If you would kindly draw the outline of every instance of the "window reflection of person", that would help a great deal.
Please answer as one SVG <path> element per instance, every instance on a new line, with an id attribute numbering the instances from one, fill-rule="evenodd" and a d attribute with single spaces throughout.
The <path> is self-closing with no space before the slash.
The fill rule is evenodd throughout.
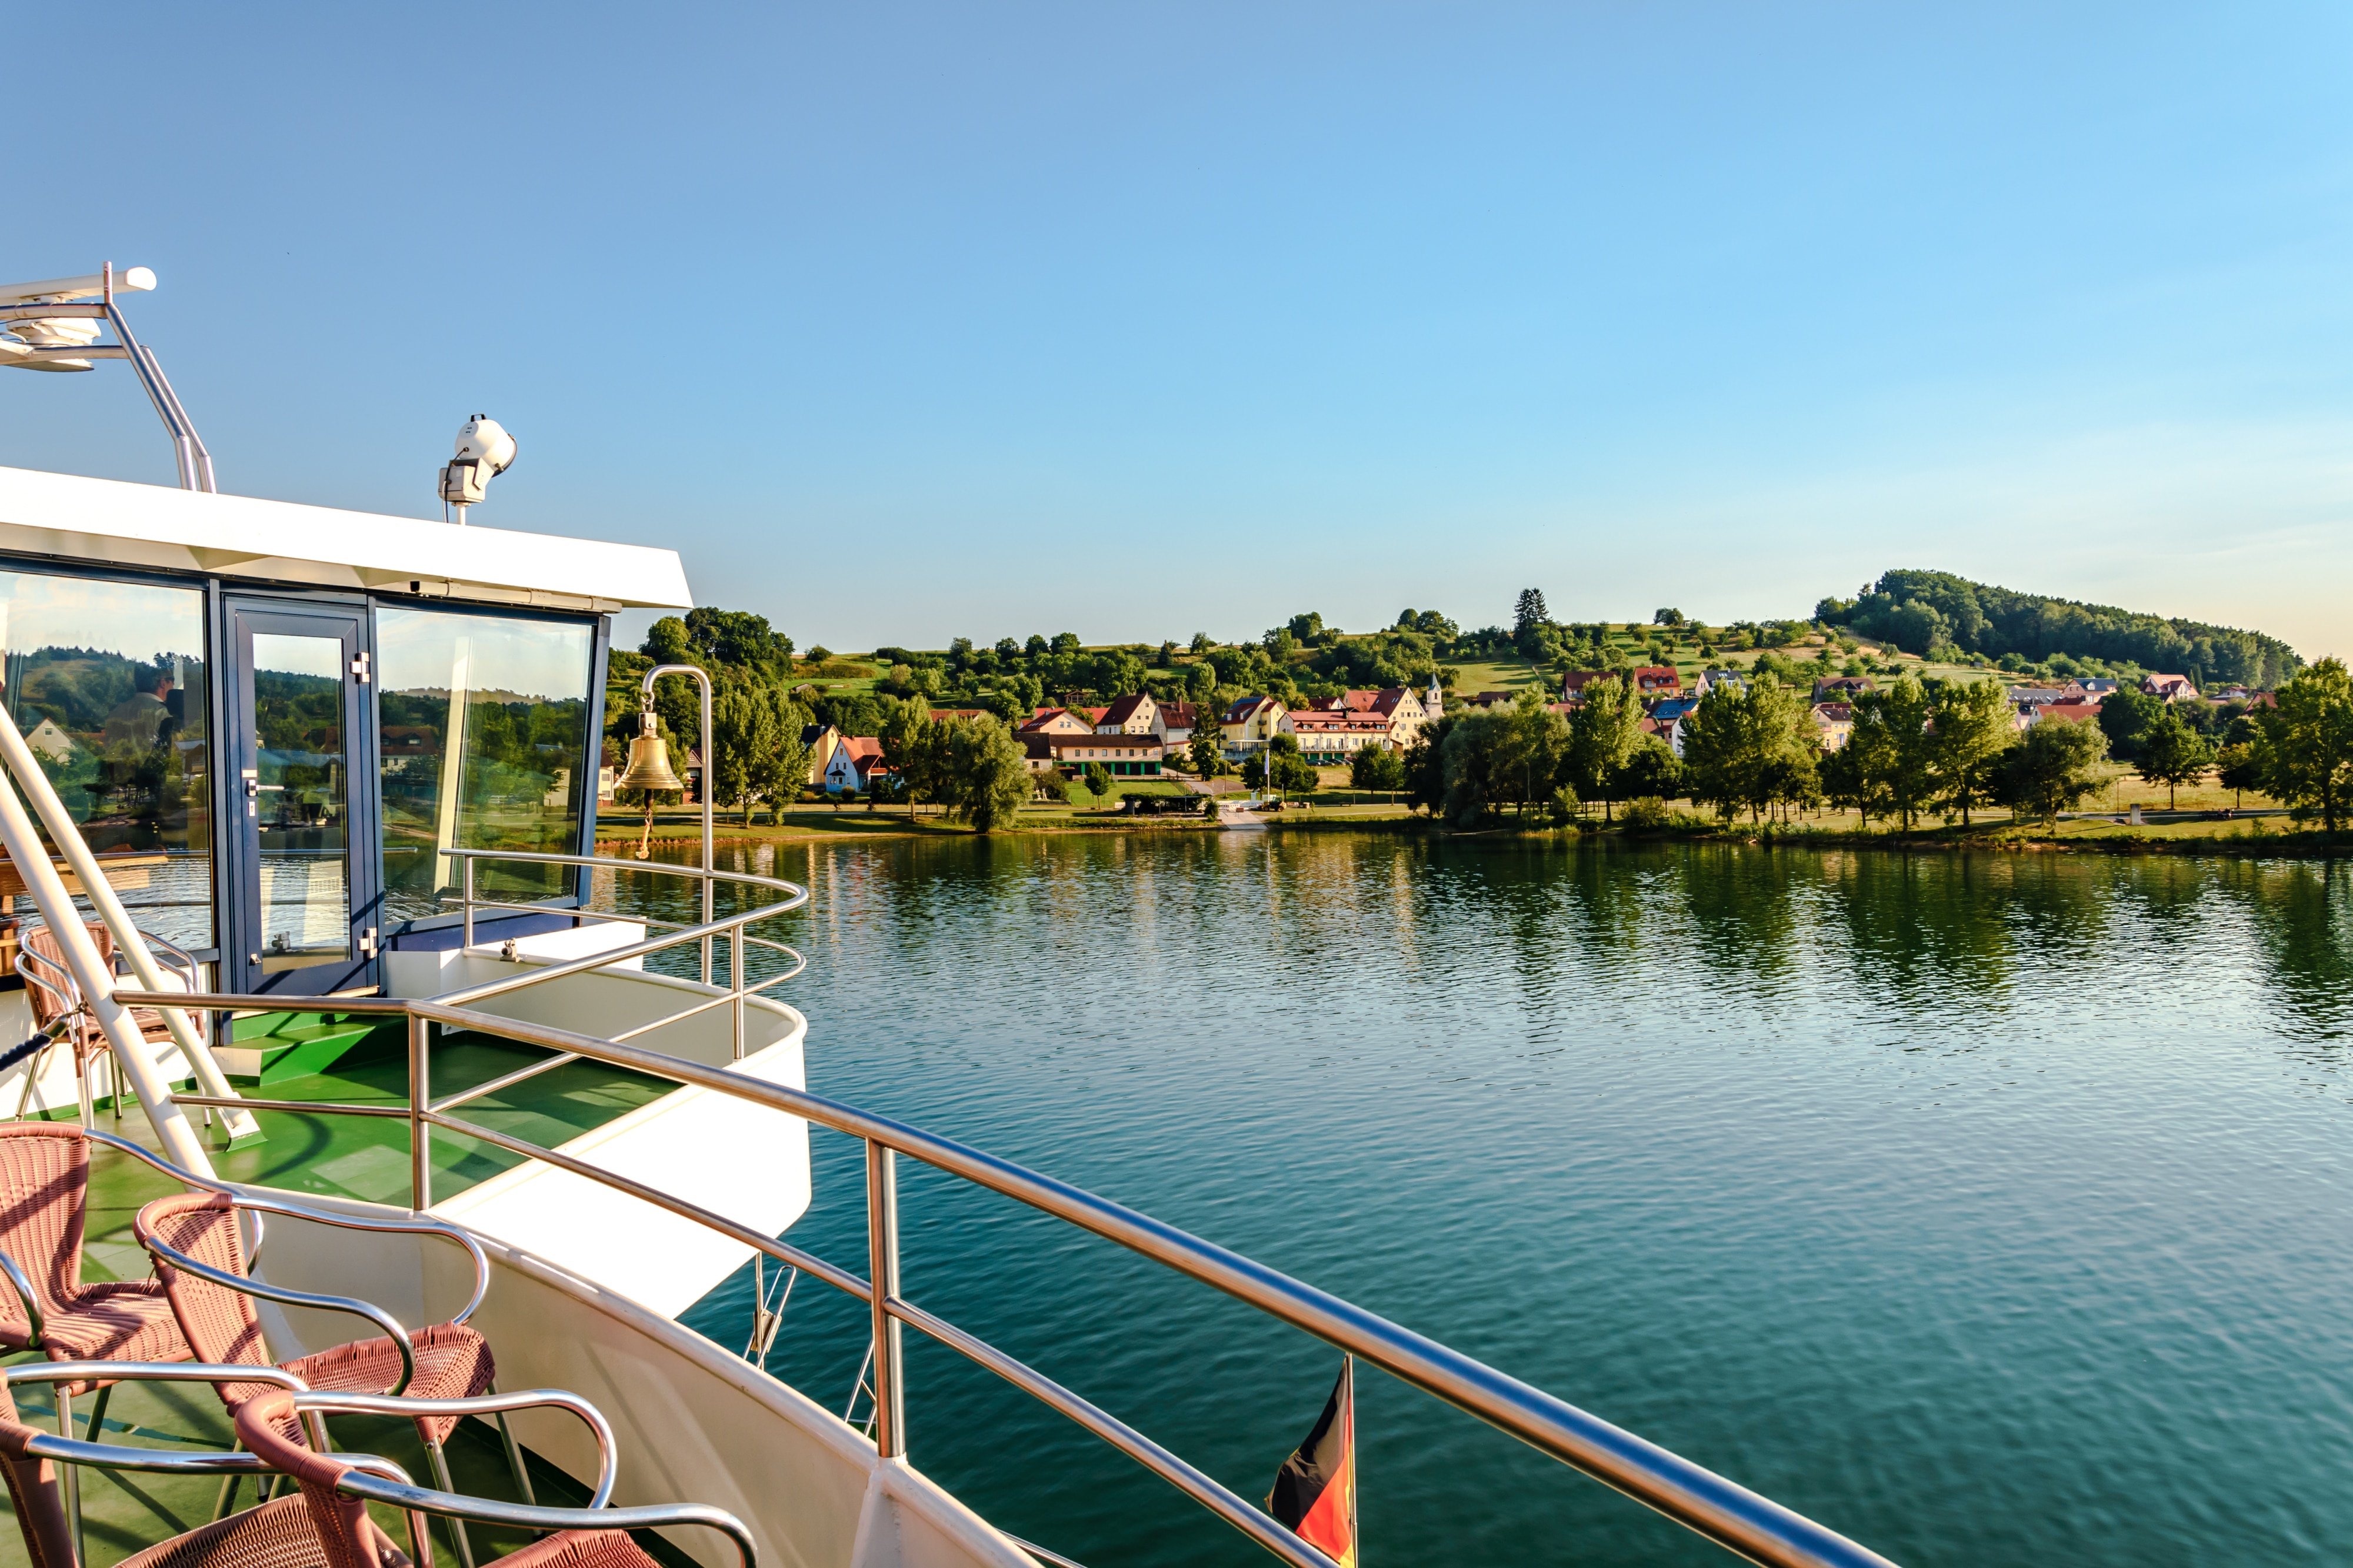
<path id="1" fill-rule="evenodd" d="M 167 702 L 174 685 L 170 668 L 141 666 L 134 670 L 134 693 L 108 714 L 104 721 L 102 740 L 108 750 L 126 742 L 141 750 L 152 750 L 164 740 L 164 727 L 169 717 Z"/>

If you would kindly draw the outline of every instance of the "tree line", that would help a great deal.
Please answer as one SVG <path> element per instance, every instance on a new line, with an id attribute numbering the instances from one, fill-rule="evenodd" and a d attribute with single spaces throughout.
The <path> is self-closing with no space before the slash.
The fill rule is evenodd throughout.
<path id="1" fill-rule="evenodd" d="M 1564 716 L 1530 691 L 1512 707 L 1445 715 L 1429 725 L 1398 762 L 1408 800 L 1460 826 L 1472 826 L 1508 808 L 1519 818 L 1538 810 L 1563 823 L 1599 803 L 1606 819 L 1614 802 L 1688 799 L 1725 817 L 1763 817 L 1828 805 L 1911 828 L 1930 813 L 1969 825 L 1978 812 L 1995 807 L 2050 823 L 2105 787 L 2111 754 L 2170 792 L 2216 773 L 2224 787 L 2266 794 L 2333 834 L 2353 816 L 2353 674 L 2331 658 L 2306 668 L 2275 692 L 2276 707 L 2251 709 L 2232 718 L 2220 737 L 2208 735 L 2179 705 L 2123 691 L 2105 700 L 2096 722 L 2046 719 L 2019 730 L 2002 688 L 1996 680 L 1923 682 L 1910 675 L 1855 699 L 1844 745 L 1825 751 L 1807 693 L 1767 676 L 1714 686 L 1685 721 L 1680 759 L 1659 735 L 1643 732 L 1639 699 L 1619 679 L 1589 683 L 1581 706 Z"/>

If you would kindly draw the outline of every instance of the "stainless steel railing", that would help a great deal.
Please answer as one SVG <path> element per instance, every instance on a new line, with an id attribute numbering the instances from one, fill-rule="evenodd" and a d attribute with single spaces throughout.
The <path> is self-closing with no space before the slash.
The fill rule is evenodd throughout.
<path id="1" fill-rule="evenodd" d="M 474 950 L 477 911 L 486 909 L 638 925 L 671 931 L 672 935 L 538 968 L 527 973 L 449 994 L 445 999 L 466 1005 L 691 942 L 699 945 L 701 983 L 712 984 L 712 939 L 722 933 L 729 938 L 730 980 L 728 994 L 639 1026 L 617 1037 L 625 1040 L 723 1005 L 731 1007 L 734 1058 L 744 1056 L 744 998 L 796 977 L 806 969 L 806 960 L 796 950 L 770 939 L 750 936 L 745 927 L 805 907 L 809 894 L 797 884 L 754 874 L 650 861 L 625 861 L 589 856 L 491 849 L 453 849 L 448 853 L 461 860 L 460 911 L 464 951 Z M 583 903 L 569 908 L 485 899 L 477 895 L 476 865 L 487 860 L 644 872 L 700 883 L 703 921 L 699 924 L 662 921 L 646 915 L 595 910 Z M 712 889 L 716 883 L 772 889 L 787 895 L 783 900 L 717 920 L 712 917 Z M 788 970 L 747 985 L 746 950 L 762 947 L 792 960 Z"/>
<path id="2" fill-rule="evenodd" d="M 247 1109 L 403 1117 L 411 1123 L 412 1207 L 421 1212 L 432 1203 L 427 1152 L 434 1130 L 488 1143 L 610 1187 L 701 1225 L 831 1286 L 867 1305 L 872 1333 L 873 1442 L 886 1458 L 907 1452 L 902 1328 L 911 1326 L 1040 1400 L 1172 1484 L 1293 1568 L 1334 1568 L 1332 1561 L 1222 1483 L 1071 1390 L 908 1299 L 900 1276 L 896 1158 L 902 1154 L 1122 1246 L 1355 1354 L 1662 1513 L 1730 1551 L 1769 1568 L 1892 1568 L 1885 1559 L 1814 1521 L 1556 1397 L 1336 1297 L 1133 1209 L 969 1146 L 832 1100 L 644 1048 L 480 1011 L 479 1002 L 730 931 L 734 932 L 735 984 L 712 1005 L 742 1000 L 742 925 L 799 907 L 807 893 L 767 878 L 581 857 L 516 856 L 539 861 L 717 878 L 787 890 L 794 897 L 770 908 L 693 925 L 666 924 L 666 935 L 430 999 L 338 998 L 337 1010 L 406 1016 L 411 1047 L 407 1108 L 237 1100 Z M 868 1222 L 867 1277 L 643 1183 L 448 1113 L 494 1084 L 437 1100 L 430 1093 L 430 1030 L 436 1026 L 489 1034 L 551 1051 L 549 1059 L 494 1081 L 501 1086 L 570 1060 L 593 1060 L 765 1106 L 864 1141 Z M 283 1007 L 283 997 L 148 992 L 121 988 L 113 994 L 124 1005 L 175 1005 L 202 1012 Z M 217 1096 L 181 1094 L 179 1105 L 222 1104 Z"/>

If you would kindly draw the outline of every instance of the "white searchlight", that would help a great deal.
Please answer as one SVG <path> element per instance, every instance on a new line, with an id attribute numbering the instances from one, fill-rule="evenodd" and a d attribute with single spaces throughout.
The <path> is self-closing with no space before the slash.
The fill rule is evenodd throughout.
<path id="1" fill-rule="evenodd" d="M 496 421 L 478 413 L 460 428 L 455 440 L 455 458 L 439 471 L 439 492 L 446 508 L 455 508 L 455 523 L 465 525 L 467 508 L 486 500 L 488 481 L 511 467 L 517 451 L 516 440 Z"/>

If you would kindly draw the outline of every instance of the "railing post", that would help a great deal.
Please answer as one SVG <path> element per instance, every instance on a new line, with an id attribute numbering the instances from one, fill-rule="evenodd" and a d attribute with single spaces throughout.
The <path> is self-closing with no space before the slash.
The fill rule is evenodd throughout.
<path id="1" fill-rule="evenodd" d="M 905 1443 L 901 1324 L 886 1305 L 899 1291 L 898 1221 L 893 1153 L 891 1150 L 871 1139 L 866 1142 L 873 1343 L 872 1386 L 875 1404 L 874 1438 L 880 1457 L 889 1458 L 903 1457 Z"/>
<path id="2" fill-rule="evenodd" d="M 430 1170 L 430 1126 L 424 1117 L 429 1100 L 429 1020 L 413 1014 L 408 1016 L 408 1055 L 409 1123 L 411 1142 L 412 1211 L 421 1215 L 430 1208 L 433 1200 Z"/>
<path id="3" fill-rule="evenodd" d="M 745 1021 L 744 1000 L 745 970 L 744 951 L 744 923 L 739 921 L 731 930 L 731 945 L 733 1058 L 740 1061 L 745 1057 Z"/>
<path id="4" fill-rule="evenodd" d="M 461 860 L 462 953 L 470 953 L 475 941 L 474 905 L 475 895 L 474 874 L 474 858 L 470 856 L 462 856 Z"/>

